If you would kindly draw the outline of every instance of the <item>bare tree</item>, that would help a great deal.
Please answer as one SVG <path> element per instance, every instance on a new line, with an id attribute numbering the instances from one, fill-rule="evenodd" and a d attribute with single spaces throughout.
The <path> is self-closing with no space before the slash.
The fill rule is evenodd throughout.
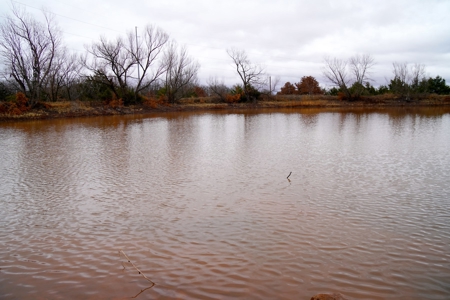
<path id="1" fill-rule="evenodd" d="M 105 37 L 101 37 L 99 42 L 93 44 L 89 47 L 86 48 L 88 53 L 93 57 L 89 60 L 87 56 L 84 59 L 84 64 L 88 70 L 92 71 L 95 75 L 90 78 L 105 85 L 119 98 L 126 98 L 129 90 L 129 81 L 132 76 L 133 68 L 137 63 L 135 58 L 130 51 L 128 51 L 122 38 L 118 37 L 113 41 L 108 41 Z M 126 101 L 130 99 L 123 99 Z"/>
<path id="2" fill-rule="evenodd" d="M 165 81 L 164 87 L 169 102 L 173 103 L 180 98 L 181 98 L 186 88 L 196 83 L 198 71 L 200 67 L 199 63 L 191 58 L 188 54 L 186 49 L 183 45 L 180 49 L 175 42 L 171 42 L 168 47 L 164 57 L 164 65 L 166 66 Z"/>
<path id="3" fill-rule="evenodd" d="M 137 83 L 135 89 L 135 98 L 142 91 L 150 87 L 166 70 L 166 66 L 163 60 L 159 60 L 160 56 L 162 56 L 163 50 L 169 39 L 168 34 L 161 29 L 151 25 L 147 25 L 141 34 L 142 38 L 136 43 L 135 37 L 132 33 L 128 33 L 128 50 L 133 56 L 137 64 Z"/>
<path id="4" fill-rule="evenodd" d="M 327 56 L 324 61 L 325 63 L 325 68 L 323 72 L 324 76 L 332 83 L 340 88 L 342 92 L 344 92 L 347 97 L 351 100 L 351 93 L 349 87 L 351 81 L 349 72 L 347 66 L 347 61 L 335 58 L 332 59 Z"/>
<path id="5" fill-rule="evenodd" d="M 79 63 L 79 59 L 78 55 L 74 54 L 70 54 L 64 47 L 55 57 L 54 63 L 51 70 L 46 82 L 44 84 L 47 97 L 52 101 L 57 101 L 61 97 L 70 100 L 74 100 L 71 96 L 71 91 L 72 87 L 78 79 L 80 75 L 83 66 Z"/>
<path id="6" fill-rule="evenodd" d="M 6 21 L 0 25 L 0 55 L 6 68 L 4 75 L 6 80 L 11 81 L 11 77 L 14 83 L 17 88 L 28 96 L 30 105 L 34 105 L 43 95 L 52 72 L 55 70 L 56 59 L 63 56 L 62 35 L 51 15 L 44 12 L 45 22 L 41 23 L 37 21 L 23 10 L 13 4 L 12 9 L 12 16 L 6 17 Z"/>
<path id="7" fill-rule="evenodd" d="M 245 51 L 243 50 L 232 49 L 228 49 L 227 53 L 233 61 L 237 72 L 242 82 L 243 86 L 244 95 L 247 100 L 251 100 L 255 101 L 256 97 L 252 97 L 252 89 L 255 89 L 258 85 L 263 84 L 264 70 L 261 66 L 251 63 Z"/>
<path id="8" fill-rule="evenodd" d="M 71 55 L 66 55 L 65 59 L 58 77 L 59 78 L 60 88 L 65 91 L 63 93 L 65 98 L 69 100 L 75 100 L 76 95 L 74 86 L 76 85 L 80 78 L 83 66 L 80 62 L 80 57 L 76 54 L 69 54 Z"/>
<path id="9" fill-rule="evenodd" d="M 393 92 L 405 98 L 406 102 L 410 100 L 412 95 L 418 92 L 419 86 L 421 82 L 425 77 L 425 66 L 422 64 L 415 64 L 409 67 L 408 63 L 402 63 L 394 62 L 393 67 L 394 79 L 391 80 L 390 87 Z"/>
<path id="10" fill-rule="evenodd" d="M 169 38 L 167 34 L 163 30 L 148 24 L 141 34 L 141 39 L 137 41 L 134 33 L 130 32 L 127 35 L 125 40 L 119 36 L 115 40 L 109 41 L 104 37 L 100 37 L 100 41 L 89 46 L 87 49 L 92 58 L 85 57 L 84 63 L 88 70 L 95 74 L 91 78 L 105 85 L 119 98 L 124 98 L 125 102 L 133 100 L 136 101 L 140 92 L 148 88 L 167 70 L 161 55 Z"/>
<path id="11" fill-rule="evenodd" d="M 410 70 L 410 84 L 413 89 L 416 88 L 418 88 L 420 83 L 425 77 L 425 65 L 417 63 L 413 65 Z"/>
<path id="12" fill-rule="evenodd" d="M 368 54 L 361 55 L 355 55 L 349 59 L 349 63 L 350 69 L 354 77 L 353 89 L 353 93 L 357 98 L 362 94 L 365 89 L 365 84 L 369 83 L 370 77 L 369 78 L 370 73 L 370 69 L 374 66 L 374 59 Z"/>
<path id="13" fill-rule="evenodd" d="M 370 55 L 366 54 L 364 55 L 356 55 L 350 58 L 348 61 L 335 58 L 331 59 L 330 57 L 325 58 L 325 68 L 323 72 L 324 76 L 332 83 L 340 88 L 347 98 L 351 100 L 359 97 L 364 90 L 364 84 L 370 80 L 369 73 L 370 75 L 370 70 L 374 65 L 374 60 Z"/>
<path id="14" fill-rule="evenodd" d="M 223 81 L 220 81 L 216 78 L 211 77 L 208 81 L 208 87 L 209 93 L 218 97 L 222 102 L 226 102 L 226 98 L 230 91 L 230 88 L 229 88 L 225 85 Z"/>

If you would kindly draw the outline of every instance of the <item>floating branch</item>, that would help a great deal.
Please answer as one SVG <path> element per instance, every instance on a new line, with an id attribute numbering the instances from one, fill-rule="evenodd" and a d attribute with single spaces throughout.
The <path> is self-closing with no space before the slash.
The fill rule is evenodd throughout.
<path id="1" fill-rule="evenodd" d="M 289 178 L 292 173 L 291 171 L 290 173 L 287 177 L 288 180 Z"/>
<path id="2" fill-rule="evenodd" d="M 140 274 L 148 281 L 151 283 L 151 286 L 143 290 L 134 297 L 132 298 L 135 298 L 144 291 L 148 289 L 153 287 L 156 284 L 151 280 L 135 265 L 125 253 L 123 250 L 119 250 L 119 257 L 121 253 L 127 260 L 138 272 Z M 123 263 L 122 262 L 122 266 L 123 266 L 125 270 L 125 267 Z"/>

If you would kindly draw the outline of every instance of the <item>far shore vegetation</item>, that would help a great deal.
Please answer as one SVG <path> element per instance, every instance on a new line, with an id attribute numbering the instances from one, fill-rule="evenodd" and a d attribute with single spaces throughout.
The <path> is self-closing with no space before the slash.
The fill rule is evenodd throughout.
<path id="1" fill-rule="evenodd" d="M 333 87 L 324 89 L 313 76 L 299 76 L 298 82 L 280 84 L 279 79 L 270 77 L 260 65 L 252 63 L 246 52 L 239 49 L 229 49 L 225 50 L 236 73 L 237 83 L 229 87 L 213 76 L 203 85 L 198 80 L 199 64 L 188 52 L 186 47 L 178 45 L 165 31 L 155 25 L 148 25 L 139 33 L 131 31 L 126 35 L 110 40 L 102 37 L 97 41 L 85 46 L 85 53 L 81 55 L 70 53 L 63 42 L 62 33 L 51 14 L 44 12 L 44 22 L 39 22 L 30 14 L 11 1 L 12 13 L 0 23 L 0 120 L 117 114 L 142 113 L 152 111 L 239 108 L 256 107 L 311 107 L 427 105 L 450 105 L 450 88 L 441 76 L 430 77 L 425 75 L 425 66 L 417 63 L 392 62 L 392 77 L 387 85 L 373 86 L 371 78 L 374 59 L 370 54 L 357 54 L 345 60 L 329 57 L 324 58 L 323 76 Z"/>

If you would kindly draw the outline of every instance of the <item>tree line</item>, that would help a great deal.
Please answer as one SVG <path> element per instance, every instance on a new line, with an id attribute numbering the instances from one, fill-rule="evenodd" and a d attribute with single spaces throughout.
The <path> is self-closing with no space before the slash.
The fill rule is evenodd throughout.
<path id="1" fill-rule="evenodd" d="M 101 38 L 97 41 L 85 46 L 85 53 L 79 55 L 70 53 L 63 42 L 62 34 L 52 14 L 44 12 L 44 21 L 40 22 L 18 6 L 12 3 L 12 12 L 0 25 L 0 56 L 3 67 L 0 83 L 0 100 L 11 99 L 18 91 L 25 96 L 19 97 L 22 104 L 31 107 L 42 101 L 73 100 L 99 100 L 107 102 L 113 101 L 122 105 L 142 103 L 151 99 L 173 103 L 183 97 L 214 97 L 220 101 L 229 103 L 258 101 L 262 96 L 271 96 L 275 94 L 280 79 L 269 77 L 260 65 L 252 63 L 244 50 L 230 49 L 226 50 L 240 83 L 230 87 L 213 77 L 208 80 L 206 85 L 200 85 L 197 77 L 200 66 L 198 62 L 188 54 L 186 47 L 178 45 L 165 31 L 155 25 L 147 25 L 140 33 L 131 31 L 114 39 Z M 371 55 L 355 55 L 347 60 L 325 57 L 323 75 L 333 87 L 327 90 L 321 87 L 313 76 L 303 76 L 298 83 L 287 82 L 279 90 L 278 95 L 311 95 L 320 94 L 337 95 L 341 99 L 358 100 L 365 96 L 391 93 L 406 101 L 425 94 L 450 94 L 450 88 L 440 76 L 433 78 L 426 78 L 424 64 L 393 63 L 393 77 L 388 85 L 376 88 L 371 85 L 371 72 L 375 62 Z"/>
<path id="2" fill-rule="evenodd" d="M 309 76 L 303 77 L 299 83 L 292 84 L 287 81 L 278 94 L 282 95 L 297 94 L 323 94 L 337 96 L 342 100 L 359 100 L 365 96 L 372 96 L 386 94 L 393 94 L 402 100 L 409 101 L 415 98 L 426 96 L 430 94 L 446 95 L 450 94 L 450 88 L 442 77 L 438 76 L 434 78 L 425 76 L 425 65 L 393 62 L 393 77 L 387 85 L 381 85 L 376 89 L 371 83 L 370 72 L 374 64 L 374 59 L 369 55 L 356 55 L 347 60 L 335 58 L 325 58 L 324 63 L 325 66 L 323 71 L 324 77 L 334 86 L 328 90 L 320 88 L 316 78 Z M 307 86 L 311 86 L 308 93 Z"/>
<path id="3" fill-rule="evenodd" d="M 131 30 L 124 36 L 118 36 L 114 39 L 102 38 L 85 47 L 85 53 L 81 55 L 71 54 L 63 43 L 62 34 L 51 14 L 44 12 L 44 22 L 39 22 L 23 9 L 13 3 L 12 12 L 0 26 L 0 55 L 4 69 L 0 89 L 2 98 L 18 90 L 26 96 L 31 107 L 39 101 L 55 101 L 59 99 L 105 100 L 118 98 L 126 104 L 141 102 L 145 95 L 157 94 L 166 98 L 171 103 L 182 96 L 197 83 L 197 76 L 200 64 L 188 54 L 186 47 L 180 46 L 162 29 L 148 24 L 140 33 L 140 39 L 135 38 L 135 34 Z"/>

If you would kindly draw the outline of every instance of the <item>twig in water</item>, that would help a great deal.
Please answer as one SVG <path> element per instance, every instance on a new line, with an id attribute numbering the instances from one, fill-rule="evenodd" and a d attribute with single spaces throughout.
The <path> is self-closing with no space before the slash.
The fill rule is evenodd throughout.
<path id="1" fill-rule="evenodd" d="M 287 177 L 288 180 L 289 178 L 292 173 L 291 171 L 290 173 Z"/>
<path id="2" fill-rule="evenodd" d="M 153 287 L 156 284 L 151 280 L 144 274 L 142 272 L 130 259 L 125 253 L 123 250 L 119 250 L 119 257 L 122 253 L 124 256 L 128 261 L 138 272 L 140 274 L 148 281 L 151 283 L 151 286 L 143 290 L 134 297 L 134 298 L 138 296 L 139 294 L 148 289 Z M 122 262 L 122 266 L 124 267 L 125 270 L 125 267 Z"/>
<path id="3" fill-rule="evenodd" d="M 153 285 L 151 286 L 146 288 L 140 291 L 139 293 L 132 297 L 130 298 L 137 298 L 140 294 L 149 289 L 153 287 Z"/>

